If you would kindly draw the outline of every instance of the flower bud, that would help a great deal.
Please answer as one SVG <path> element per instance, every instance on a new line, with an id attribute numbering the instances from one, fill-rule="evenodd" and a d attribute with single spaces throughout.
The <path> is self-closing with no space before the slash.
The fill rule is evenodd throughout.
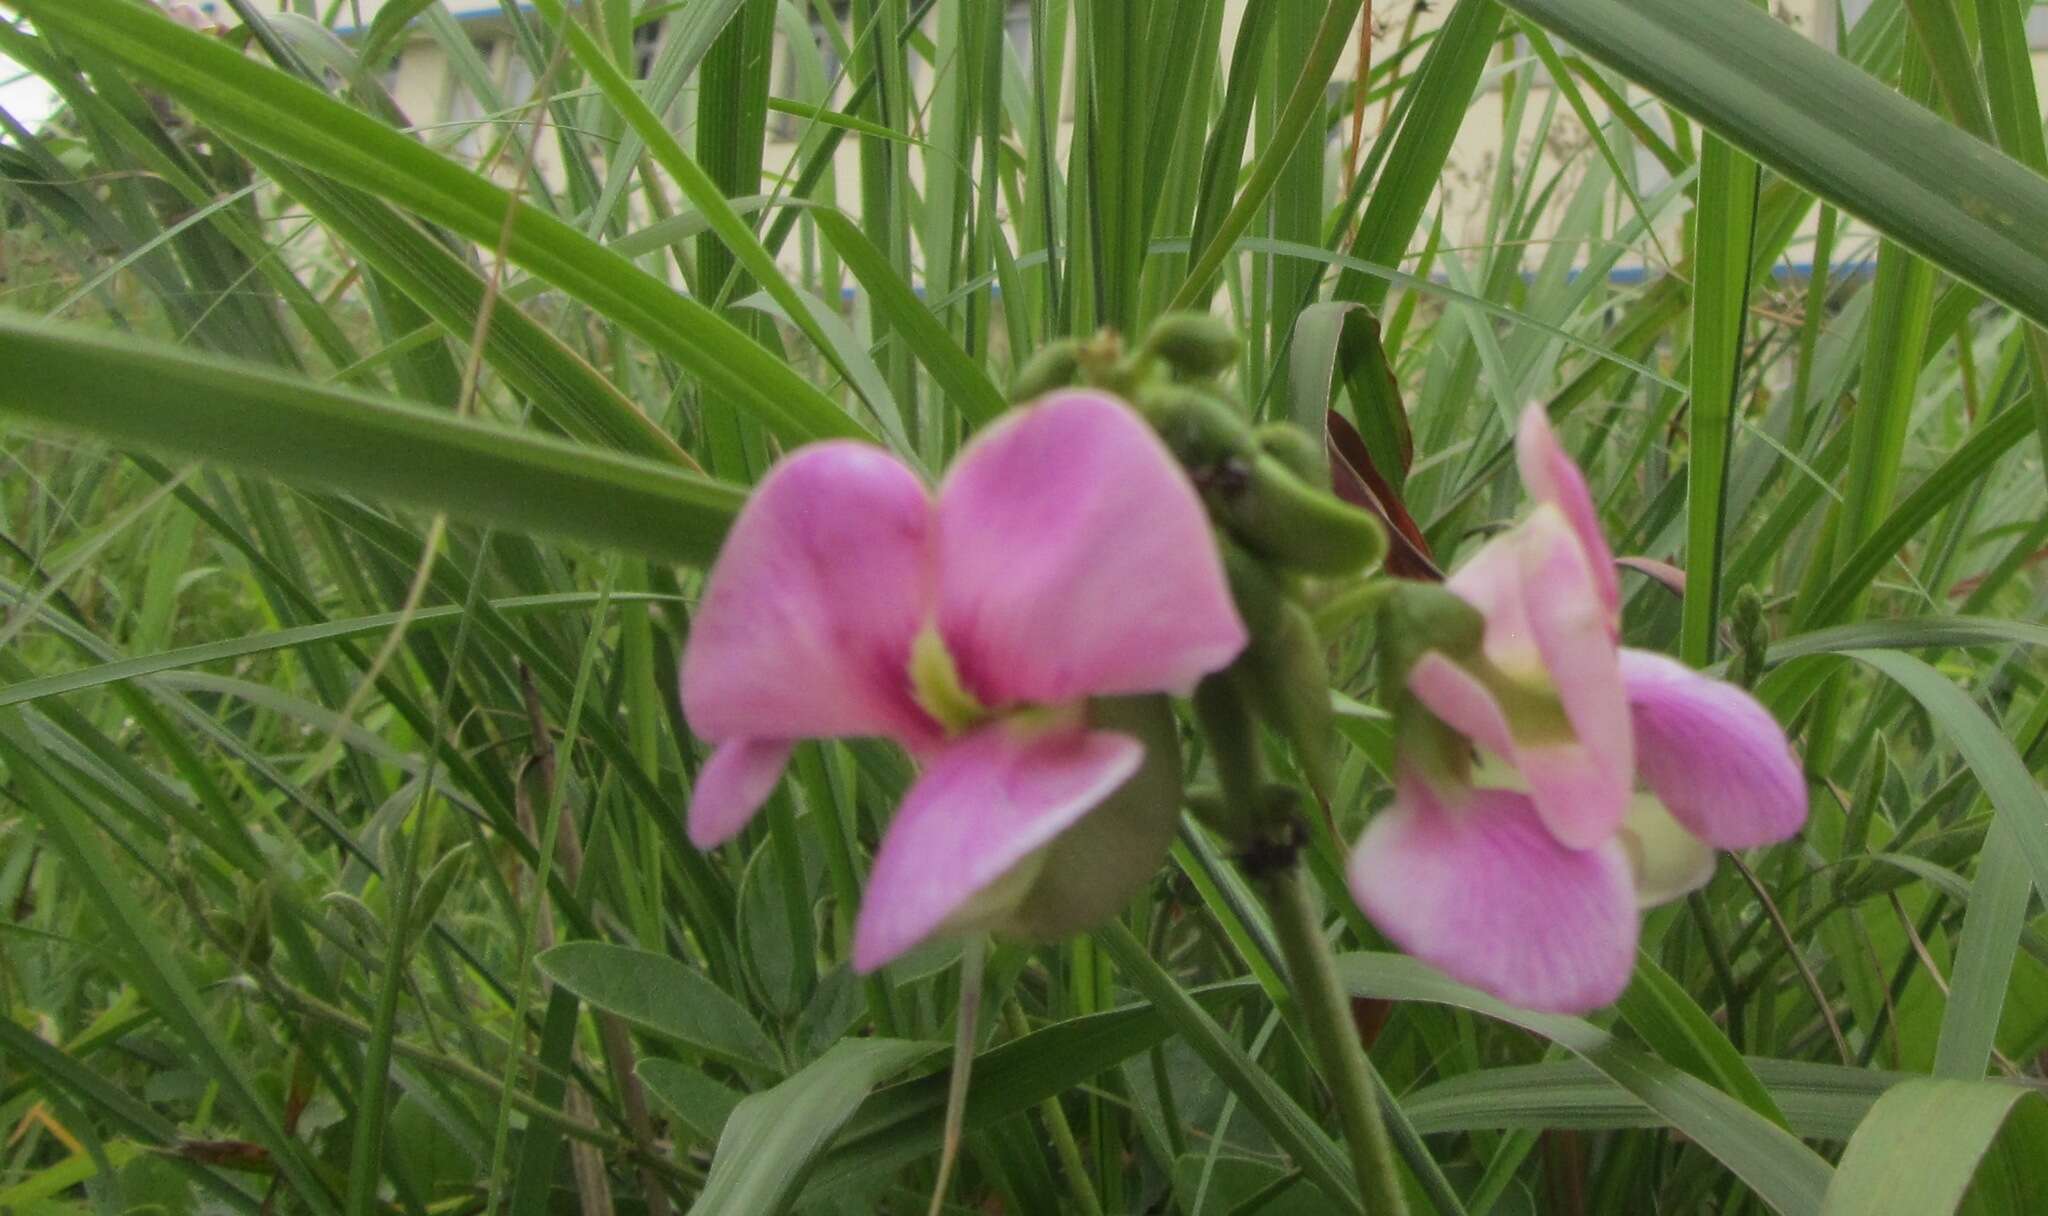
<path id="1" fill-rule="evenodd" d="M 1380 645 L 1384 665 L 1383 686 L 1389 690 L 1404 689 L 1408 670 L 1424 653 L 1437 650 L 1456 660 L 1478 655 L 1486 624 L 1482 615 L 1463 599 L 1437 584 L 1401 581 L 1390 590 L 1381 604 Z"/>
<path id="2" fill-rule="evenodd" d="M 1145 336 L 1141 351 L 1166 363 L 1184 378 L 1207 379 L 1221 374 L 1234 365 L 1243 348 L 1242 338 L 1229 322 L 1207 313 L 1181 312 L 1162 315 Z"/>
<path id="3" fill-rule="evenodd" d="M 1080 343 L 1073 339 L 1062 339 L 1047 344 L 1031 355 L 1015 372 L 1009 396 L 1013 402 L 1028 401 L 1052 391 L 1075 384 L 1080 378 Z"/>

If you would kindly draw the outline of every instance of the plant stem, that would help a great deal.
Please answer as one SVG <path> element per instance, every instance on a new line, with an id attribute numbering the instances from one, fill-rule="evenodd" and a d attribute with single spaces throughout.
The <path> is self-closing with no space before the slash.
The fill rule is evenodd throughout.
<path id="1" fill-rule="evenodd" d="M 1363 1050 L 1322 929 L 1315 902 L 1299 864 L 1287 866 L 1265 882 L 1274 925 L 1299 1006 L 1326 1081 L 1334 1097 L 1366 1211 L 1373 1216 L 1406 1216 L 1407 1208 Z"/>
<path id="2" fill-rule="evenodd" d="M 1040 1102 L 1039 1111 L 1068 1179 L 1076 1207 L 1086 1216 L 1103 1216 L 1103 1209 L 1091 1180 L 1072 1128 L 1056 1096 Z M 1013 1001 L 1004 1008 L 1006 1023 L 1013 1037 L 1021 1038 L 1031 1032 L 1031 1027 L 1021 1007 Z"/>

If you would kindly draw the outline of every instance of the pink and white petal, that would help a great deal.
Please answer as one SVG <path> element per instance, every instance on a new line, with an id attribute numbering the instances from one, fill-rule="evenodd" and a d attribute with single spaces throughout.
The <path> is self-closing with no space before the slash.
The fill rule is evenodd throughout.
<path id="1" fill-rule="evenodd" d="M 1495 697 L 1485 684 L 1463 667 L 1440 652 L 1425 653 L 1410 667 L 1406 686 L 1431 713 L 1481 747 L 1503 758 L 1513 757 L 1515 749 L 1510 727 Z"/>
<path id="2" fill-rule="evenodd" d="M 1800 764 L 1779 724 L 1755 698 L 1736 686 L 1710 678 L 1665 655 L 1625 648 L 1619 654 L 1634 726 L 1638 775 L 1682 826 L 1708 843 L 1722 849 L 1748 848 L 1789 838 L 1804 824 L 1809 794 Z"/>
<path id="3" fill-rule="evenodd" d="M 1523 527 L 1518 526 L 1490 539 L 1446 579 L 1445 587 L 1472 606 L 1485 619 L 1483 646 L 1489 658 L 1502 669 L 1530 675 L 1540 670 L 1541 660 L 1528 625 L 1523 602 L 1523 559 L 1520 553 L 1528 538 Z"/>
<path id="4" fill-rule="evenodd" d="M 1518 732 L 1516 762 L 1528 780 L 1543 820 L 1563 844 L 1582 849 L 1606 839 L 1623 821 L 1634 786 L 1635 760 L 1630 708 L 1614 640 L 1585 553 L 1558 510 L 1546 505 L 1523 526 L 1529 537 L 1522 549 L 1524 606 L 1533 640 L 1570 727 L 1563 737 L 1549 738 Z"/>
<path id="5" fill-rule="evenodd" d="M 1458 980 L 1525 1008 L 1579 1014 L 1612 1002 L 1626 986 L 1632 971 L 1639 925 L 1629 861 L 1616 840 L 1583 851 L 1563 847 L 1546 829 L 1527 798 L 1507 791 L 1468 788 L 1437 790 L 1413 773 L 1399 777 L 1395 804 L 1371 821 L 1349 862 L 1349 886 L 1360 907 L 1400 948 Z"/>
<path id="6" fill-rule="evenodd" d="M 1144 749 L 1136 739 L 1114 732 L 1056 728 L 1037 729 L 999 720 L 947 744 L 911 789 L 879 846 L 855 927 L 854 966 L 862 973 L 873 971 L 940 933 L 968 931 L 999 921 L 1006 909 L 986 896 L 1000 887 L 1016 898 L 1025 892 L 1003 881 L 1103 801 L 1140 769 Z"/>
<path id="7" fill-rule="evenodd" d="M 1009 414 L 979 435 L 956 460 L 939 491 L 939 627 L 967 688 L 987 705 L 1068 703 L 1085 697 L 1166 691 L 1186 694 L 1201 677 L 1223 667 L 1243 649 L 1248 637 L 1233 603 L 1206 513 L 1183 471 L 1149 426 L 1127 406 L 1099 392 L 1067 392 Z"/>
<path id="8" fill-rule="evenodd" d="M 736 835 L 773 791 L 794 746 L 791 740 L 738 738 L 721 742 L 700 771 L 692 790 L 687 819 L 689 840 L 700 849 L 711 849 Z"/>
<path id="9" fill-rule="evenodd" d="M 912 698 L 908 672 L 909 647 L 931 611 L 934 514 L 929 493 L 914 473 L 886 452 L 865 444 L 837 441 L 803 447 L 771 469 L 742 510 L 714 564 L 681 661 L 681 695 L 685 714 L 695 733 L 710 740 L 885 735 L 919 747 L 937 738 L 938 730 Z"/>
<path id="10" fill-rule="evenodd" d="M 1704 886 L 1713 877 L 1718 855 L 1714 848 L 1690 833 L 1650 794 L 1637 794 L 1618 837 L 1630 859 L 1634 875 L 1638 907 L 1647 908 L 1667 903 Z"/>
<path id="11" fill-rule="evenodd" d="M 1597 510 L 1583 474 L 1562 447 L 1541 404 L 1532 404 L 1524 411 L 1517 431 L 1516 450 L 1519 470 L 1525 486 L 1537 502 L 1552 505 L 1562 513 L 1585 550 L 1612 632 L 1618 627 L 1619 583 L 1612 553 L 1599 522 Z"/>

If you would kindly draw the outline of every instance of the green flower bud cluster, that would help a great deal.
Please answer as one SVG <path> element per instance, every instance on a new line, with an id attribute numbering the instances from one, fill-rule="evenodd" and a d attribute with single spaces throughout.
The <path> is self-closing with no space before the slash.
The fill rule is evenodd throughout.
<path id="1" fill-rule="evenodd" d="M 1330 493 L 1327 458 L 1317 438 L 1289 424 L 1252 425 L 1217 380 L 1236 364 L 1244 344 L 1232 325 L 1206 314 L 1165 315 L 1128 352 L 1115 334 L 1049 344 L 1021 367 L 1011 393 L 1019 401 L 1072 385 L 1111 391 L 1134 403 L 1187 471 L 1217 529 L 1231 588 L 1251 641 L 1235 663 L 1201 683 L 1193 703 L 1218 783 L 1189 797 L 1189 806 L 1248 857 L 1290 852 L 1297 839 L 1297 790 L 1265 779 L 1265 730 L 1285 743 L 1310 791 L 1326 806 L 1334 784 L 1333 724 L 1326 649 L 1308 605 L 1331 590 L 1357 589 L 1385 555 L 1386 539 L 1377 519 Z"/>

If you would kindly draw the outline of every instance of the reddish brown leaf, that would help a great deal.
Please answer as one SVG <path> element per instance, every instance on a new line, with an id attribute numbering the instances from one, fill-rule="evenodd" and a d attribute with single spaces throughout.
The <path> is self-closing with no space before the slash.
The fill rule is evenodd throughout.
<path id="1" fill-rule="evenodd" d="M 1421 530 L 1390 483 L 1376 469 L 1362 437 L 1352 423 L 1334 409 L 1326 411 L 1326 443 L 1331 468 L 1332 490 L 1342 499 L 1373 513 L 1388 527 L 1390 545 L 1385 565 L 1388 572 L 1397 577 L 1426 581 L 1442 581 L 1444 575 L 1435 562 Z"/>

